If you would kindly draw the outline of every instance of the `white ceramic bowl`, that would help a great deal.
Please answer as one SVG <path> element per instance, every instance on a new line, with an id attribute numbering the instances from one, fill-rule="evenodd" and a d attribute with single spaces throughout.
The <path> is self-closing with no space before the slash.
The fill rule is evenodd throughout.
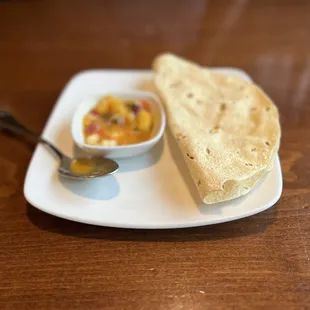
<path id="1" fill-rule="evenodd" d="M 115 91 L 110 93 L 102 93 L 88 96 L 82 100 L 75 113 L 72 122 L 72 135 L 73 139 L 77 145 L 79 147 L 90 154 L 103 156 L 111 158 L 120 158 L 136 156 L 149 150 L 162 138 L 166 124 L 166 118 L 164 109 L 158 97 L 153 93 L 141 91 Z M 152 134 L 152 138 L 144 142 L 129 145 L 113 146 L 99 146 L 86 144 L 83 133 L 83 118 L 97 103 L 100 98 L 107 95 L 111 95 L 126 99 L 147 99 L 150 103 L 151 112 L 154 117 L 154 124 Z"/>

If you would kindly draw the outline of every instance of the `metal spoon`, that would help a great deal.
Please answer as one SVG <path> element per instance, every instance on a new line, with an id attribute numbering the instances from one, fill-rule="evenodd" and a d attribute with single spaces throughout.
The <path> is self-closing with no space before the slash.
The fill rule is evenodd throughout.
<path id="1" fill-rule="evenodd" d="M 37 143 L 41 143 L 51 150 L 58 159 L 60 161 L 60 165 L 58 169 L 59 174 L 65 177 L 76 179 L 85 179 L 101 177 L 106 175 L 111 174 L 117 171 L 119 167 L 117 163 L 113 160 L 101 157 L 92 157 L 74 158 L 70 158 L 64 154 L 53 145 L 49 142 L 35 133 L 26 128 L 20 123 L 8 112 L 4 111 L 0 111 L 0 129 L 2 128 L 7 129 L 15 133 L 20 134 L 27 135 L 35 139 Z"/>

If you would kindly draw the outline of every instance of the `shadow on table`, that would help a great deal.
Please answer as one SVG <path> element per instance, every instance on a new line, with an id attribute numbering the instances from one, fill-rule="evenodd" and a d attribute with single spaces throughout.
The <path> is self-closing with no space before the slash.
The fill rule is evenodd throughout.
<path id="1" fill-rule="evenodd" d="M 113 228 L 89 225 L 70 221 L 47 214 L 27 204 L 27 215 L 30 221 L 39 229 L 53 233 L 80 238 L 99 239 L 113 241 L 123 241 L 160 242 L 175 242 L 196 241 L 213 240 L 228 239 L 263 233 L 269 226 L 273 224 L 277 217 L 277 208 L 274 207 L 254 216 L 231 222 L 214 225 L 191 228 L 175 229 L 163 229 L 155 230 L 139 229 L 141 230 Z"/>

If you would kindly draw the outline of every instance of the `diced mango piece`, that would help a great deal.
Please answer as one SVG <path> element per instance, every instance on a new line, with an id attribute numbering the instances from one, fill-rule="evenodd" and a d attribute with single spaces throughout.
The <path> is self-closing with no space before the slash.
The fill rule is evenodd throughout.
<path id="1" fill-rule="evenodd" d="M 146 110 L 142 110 L 138 113 L 137 117 L 137 121 L 139 130 L 144 131 L 148 131 L 151 129 L 152 123 L 152 118 L 151 114 L 147 111 Z"/>
<path id="2" fill-rule="evenodd" d="M 99 114 L 104 114 L 109 112 L 109 102 L 104 98 L 102 98 L 98 103 L 95 109 Z"/>
<path id="3" fill-rule="evenodd" d="M 126 120 L 128 123 L 132 123 L 135 119 L 136 118 L 134 113 L 130 111 L 127 111 L 126 115 L 125 116 Z"/>
<path id="4" fill-rule="evenodd" d="M 109 96 L 107 99 L 109 103 L 109 110 L 111 114 L 119 114 L 123 116 L 126 116 L 127 112 L 127 110 L 125 106 L 124 101 L 121 99 Z"/>
<path id="5" fill-rule="evenodd" d="M 111 95 L 109 95 L 104 98 L 109 102 L 118 102 L 123 101 L 121 98 L 115 97 Z"/>

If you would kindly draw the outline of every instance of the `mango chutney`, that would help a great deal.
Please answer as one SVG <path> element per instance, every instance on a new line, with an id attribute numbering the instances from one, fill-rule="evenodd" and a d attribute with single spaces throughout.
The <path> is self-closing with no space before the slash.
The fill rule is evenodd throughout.
<path id="1" fill-rule="evenodd" d="M 83 119 L 83 130 L 85 142 L 90 145 L 113 146 L 133 144 L 145 141 L 151 138 L 154 120 L 150 107 L 150 102 L 147 100 L 127 100 L 122 98 L 111 96 L 106 96 L 99 99 L 99 100 L 95 107 L 86 114 Z"/>

